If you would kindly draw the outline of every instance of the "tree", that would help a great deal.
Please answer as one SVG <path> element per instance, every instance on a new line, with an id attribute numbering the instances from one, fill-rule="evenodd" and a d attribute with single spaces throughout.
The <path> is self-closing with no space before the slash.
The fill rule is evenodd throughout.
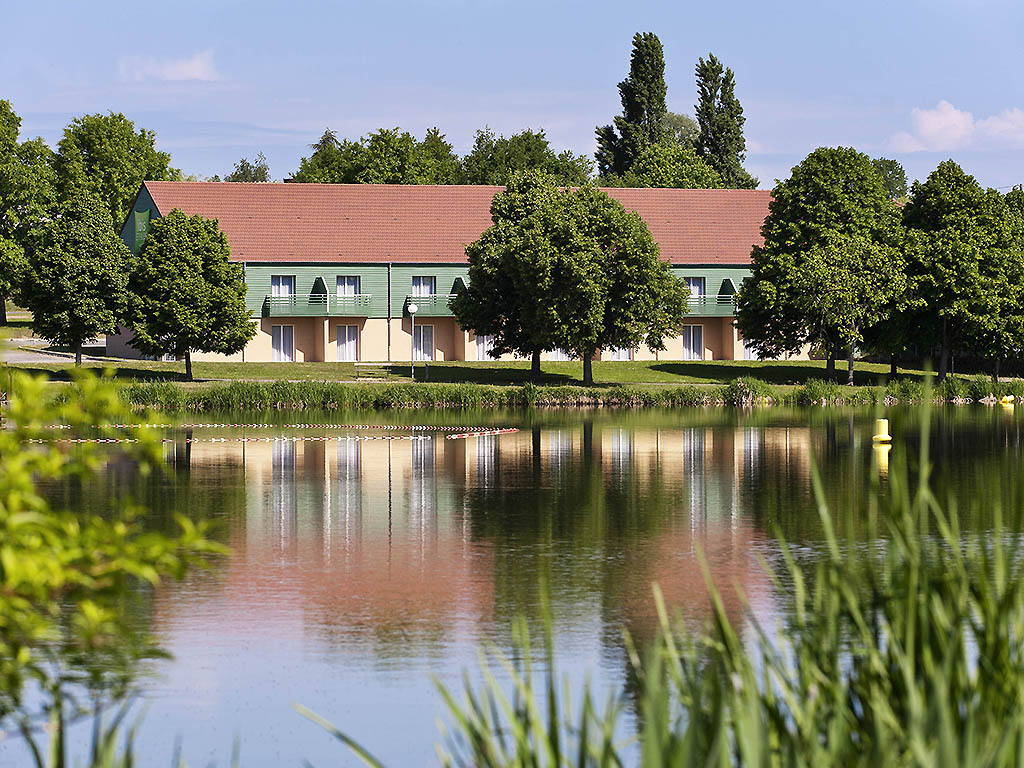
<path id="1" fill-rule="evenodd" d="M 637 347 L 642 343 L 652 350 L 663 350 L 665 337 L 676 334 L 688 310 L 689 290 L 672 274 L 668 263 L 660 258 L 660 251 L 644 220 L 634 212 L 627 212 L 620 203 L 592 185 L 559 193 L 563 204 L 556 218 L 549 220 L 549 229 L 557 258 L 553 278 L 553 300 L 559 325 L 554 333 L 557 346 L 574 352 L 583 360 L 583 385 L 593 385 L 592 358 L 599 349 Z"/>
<path id="2" fill-rule="evenodd" d="M 591 185 L 561 190 L 553 177 L 534 170 L 514 175 L 506 190 L 495 195 L 491 209 L 493 225 L 476 242 L 467 246 L 470 285 L 451 302 L 457 320 L 463 327 L 494 338 L 494 356 L 512 352 L 533 357 L 532 375 L 540 374 L 540 351 L 561 347 L 576 353 L 583 361 L 585 384 L 593 384 L 591 357 L 605 347 L 635 347 L 644 342 L 653 349 L 664 349 L 664 338 L 677 330 L 687 309 L 688 290 L 672 275 L 644 221 Z"/>
<path id="3" fill-rule="evenodd" d="M 699 131 L 696 141 L 696 151 L 720 174 L 727 188 L 755 189 L 759 181 L 742 168 L 742 164 L 745 158 L 746 144 L 743 134 L 744 119 L 742 107 L 734 92 L 735 83 L 733 71 L 722 64 L 714 55 L 709 53 L 708 59 L 699 58 L 696 68 L 698 100 L 695 110 Z"/>
<path id="4" fill-rule="evenodd" d="M 364 166 L 357 176 L 358 183 L 385 184 L 395 184 L 412 183 L 414 160 L 416 149 L 416 141 L 409 132 L 401 132 L 397 127 L 393 129 L 381 129 L 364 139 Z"/>
<path id="5" fill-rule="evenodd" d="M 412 176 L 418 184 L 449 185 L 462 183 L 461 159 L 456 155 L 452 146 L 438 128 L 434 127 L 428 130 L 422 142 L 417 144 L 414 156 Z"/>
<path id="6" fill-rule="evenodd" d="M 21 300 L 20 292 L 27 269 L 26 251 L 31 236 L 48 218 L 56 196 L 55 180 L 52 167 L 53 153 L 41 138 L 18 142 L 21 121 L 8 101 L 0 100 L 0 324 L 6 324 L 6 300 Z"/>
<path id="7" fill-rule="evenodd" d="M 670 139 L 684 149 L 694 149 L 699 131 L 696 121 L 687 115 L 668 111 L 665 116 L 663 123 Z"/>
<path id="8" fill-rule="evenodd" d="M 170 154 L 155 149 L 155 133 L 145 129 L 136 130 L 134 123 L 122 114 L 112 112 L 106 115 L 94 114 L 74 119 L 66 129 L 58 147 L 55 164 L 61 198 L 67 199 L 82 191 L 98 195 L 108 208 L 115 226 L 120 226 L 127 216 L 133 201 L 143 181 L 150 180 L 176 180 L 181 172 L 170 167 Z"/>
<path id="9" fill-rule="evenodd" d="M 633 40 L 629 75 L 618 85 L 623 110 L 622 115 L 613 118 L 613 125 L 600 126 L 595 129 L 598 145 L 596 156 L 599 175 L 624 174 L 649 146 L 662 142 L 670 133 L 665 121 L 668 114 L 666 103 L 667 87 L 664 76 L 664 52 L 659 38 L 654 33 L 635 33 Z"/>
<path id="10" fill-rule="evenodd" d="M 900 200 L 907 198 L 908 186 L 906 174 L 900 163 L 895 160 L 883 157 L 879 157 L 872 160 L 872 164 L 881 175 L 886 189 L 891 199 Z"/>
<path id="11" fill-rule="evenodd" d="M 365 149 L 362 143 L 338 139 L 336 133 L 328 128 L 317 142 L 310 146 L 314 151 L 310 157 L 301 159 L 299 169 L 293 176 L 294 182 L 317 183 L 357 183 L 359 173 L 365 168 Z"/>
<path id="12" fill-rule="evenodd" d="M 510 137 L 498 136 L 488 128 L 477 131 L 472 149 L 462 160 L 464 184 L 505 185 L 517 172 L 533 169 L 541 171 L 553 177 L 561 184 L 568 186 L 578 185 L 587 182 L 593 166 L 587 158 L 565 151 L 556 155 L 552 149 L 543 129 L 538 131 L 526 129 Z"/>
<path id="13" fill-rule="evenodd" d="M 32 312 L 32 329 L 44 338 L 75 350 L 76 367 L 81 364 L 83 343 L 102 334 L 114 333 L 124 315 L 127 265 L 131 253 L 114 231 L 114 225 L 104 201 L 86 191 L 79 191 L 55 210 L 52 219 L 36 234 L 29 255 L 23 295 L 26 306 Z"/>
<path id="14" fill-rule="evenodd" d="M 256 333 L 245 305 L 245 288 L 241 265 L 231 262 L 227 239 L 216 221 L 197 215 L 189 216 L 176 209 L 154 222 L 128 278 L 129 306 L 129 322 L 134 332 L 133 346 L 147 354 L 184 356 L 187 380 L 192 381 L 191 351 L 231 354 L 240 351 Z"/>
<path id="15" fill-rule="evenodd" d="M 896 210 L 869 158 L 852 148 L 818 148 L 793 169 L 790 178 L 776 185 L 762 232 L 764 244 L 752 250 L 752 272 L 737 294 L 737 324 L 745 340 L 763 357 L 774 358 L 810 343 L 824 351 L 828 358 L 827 374 L 833 376 L 835 355 L 848 345 L 849 334 L 842 330 L 843 323 L 820 322 L 828 310 L 827 284 L 815 289 L 813 275 L 821 273 L 821 263 L 834 263 L 837 255 L 849 245 L 851 258 L 842 268 L 849 274 L 837 282 L 860 279 L 871 280 L 872 276 L 864 273 L 881 257 L 875 249 L 891 259 L 897 238 Z M 865 306 L 855 337 L 877 313 L 877 307 Z M 898 290 L 900 283 L 897 279 L 891 289 Z"/>
<path id="16" fill-rule="evenodd" d="M 251 163 L 247 158 L 243 158 L 236 163 L 233 171 L 225 176 L 224 182 L 248 182 L 253 183 L 270 181 L 269 165 L 263 153 L 259 152 Z"/>
<path id="17" fill-rule="evenodd" d="M 1020 244 L 1015 242 L 1014 217 L 1003 196 L 991 189 L 987 192 L 952 160 L 941 162 L 924 183 L 915 182 L 911 189 L 910 200 L 903 208 L 903 223 L 909 234 L 908 273 L 921 300 L 914 312 L 921 342 L 941 351 L 937 375 L 941 381 L 947 375 L 951 353 L 968 345 L 985 353 L 1004 355 L 1012 344 L 1014 323 L 1008 319 L 1016 313 L 1017 287 L 1011 283 L 1020 277 L 1016 261 Z"/>
<path id="18" fill-rule="evenodd" d="M 617 187 L 712 189 L 722 187 L 722 177 L 691 149 L 685 149 L 672 141 L 649 146 L 628 171 L 621 177 L 611 176 L 600 179 L 602 186 Z"/>

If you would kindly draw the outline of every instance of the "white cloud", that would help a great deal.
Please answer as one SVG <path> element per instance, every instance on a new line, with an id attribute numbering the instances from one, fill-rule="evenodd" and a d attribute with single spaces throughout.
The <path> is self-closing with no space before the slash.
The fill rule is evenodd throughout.
<path id="1" fill-rule="evenodd" d="M 989 149 L 1008 147 L 1024 148 L 1024 110 L 1015 107 L 1006 109 L 1000 114 L 977 120 L 971 112 L 957 108 L 948 101 L 943 100 L 933 109 L 914 108 L 911 113 L 912 130 L 899 132 L 891 136 L 888 141 L 889 147 L 896 152 L 909 153 L 924 151 L 942 152 L 956 150 L 970 146 L 974 148 Z"/>
<path id="2" fill-rule="evenodd" d="M 220 79 L 213 62 L 213 50 L 207 50 L 190 56 L 176 59 L 159 59 L 151 57 L 127 56 L 118 59 L 118 71 L 120 80 L 124 82 L 164 81 L 214 81 Z"/>

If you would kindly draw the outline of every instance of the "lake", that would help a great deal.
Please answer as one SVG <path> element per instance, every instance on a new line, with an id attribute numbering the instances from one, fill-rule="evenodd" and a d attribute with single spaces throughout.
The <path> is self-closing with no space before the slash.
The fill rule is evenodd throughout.
<path id="1" fill-rule="evenodd" d="M 443 707 L 434 681 L 457 687 L 465 670 L 476 680 L 479 648 L 510 649 L 512 622 L 521 615 L 538 625 L 541 588 L 549 590 L 559 667 L 578 686 L 588 679 L 598 691 L 622 690 L 629 679 L 623 629 L 642 646 L 658 629 L 650 585 L 658 583 L 672 609 L 694 624 L 708 614 L 708 597 L 697 559 L 702 550 L 731 615 L 742 617 L 745 599 L 762 622 L 784 615 L 787 596 L 774 589 L 762 565 L 777 561 L 776 535 L 783 535 L 803 560 L 818 557 L 822 533 L 811 484 L 816 467 L 838 528 L 845 537 L 863 538 L 863 507 L 872 483 L 886 484 L 888 468 L 905 460 L 916 466 L 925 414 L 939 497 L 956 497 L 965 530 L 988 531 L 994 506 L 1024 510 L 1024 484 L 1020 483 L 1022 409 L 971 407 L 889 409 L 892 451 L 873 448 L 875 410 L 795 409 L 632 411 L 434 412 L 201 416 L 204 424 L 262 423 L 256 427 L 211 426 L 166 430 L 165 471 L 145 478 L 112 447 L 103 469 L 82 487 L 52 488 L 55 503 L 93 510 L 109 508 L 112 496 L 129 493 L 149 508 L 149 524 L 170 530 L 175 512 L 208 522 L 233 554 L 186 579 L 140 595 L 133 609 L 175 659 L 160 663 L 143 683 L 146 711 L 138 742 L 144 765 L 169 764 L 177 740 L 189 765 L 228 764 L 236 737 L 246 766 L 357 765 L 356 757 L 292 708 L 299 702 L 334 722 L 389 765 L 433 765 Z M 448 439 L 460 429 L 409 430 L 410 426 L 518 428 L 508 434 Z M 0 765 L 19 764 L 19 744 L 0 740 Z M 303 423 L 359 426 L 292 426 Z"/>

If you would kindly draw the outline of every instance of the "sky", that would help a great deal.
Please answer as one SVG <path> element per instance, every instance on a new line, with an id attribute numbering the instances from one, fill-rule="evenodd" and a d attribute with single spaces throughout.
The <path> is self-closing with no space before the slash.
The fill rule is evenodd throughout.
<path id="1" fill-rule="evenodd" d="M 1018 0 L 779 0 L 687 1 L 437 0 L 346 3 L 194 0 L 135 5 L 107 2 L 0 0 L 0 15 L 6 29 L 0 55 L 0 98 L 9 99 L 23 120 L 22 137 L 41 136 L 54 146 L 72 117 L 94 112 L 120 112 L 157 135 L 157 143 L 187 175 L 225 175 L 239 158 L 265 153 L 274 179 L 290 176 L 327 126 L 351 139 L 383 127 L 401 127 L 419 137 L 436 125 L 461 155 L 470 149 L 475 131 L 485 126 L 508 136 L 525 128 L 544 129 L 554 149 L 593 154 L 594 128 L 621 112 L 617 83 L 627 75 L 633 33 L 656 32 L 665 50 L 669 110 L 692 114 L 696 96 L 693 70 L 698 58 L 712 52 L 735 71 L 736 91 L 746 115 L 747 167 L 769 189 L 815 147 L 842 145 L 900 160 L 911 180 L 923 177 L 950 156 L 985 185 L 1005 190 L 1024 181 L 1024 4 Z"/>

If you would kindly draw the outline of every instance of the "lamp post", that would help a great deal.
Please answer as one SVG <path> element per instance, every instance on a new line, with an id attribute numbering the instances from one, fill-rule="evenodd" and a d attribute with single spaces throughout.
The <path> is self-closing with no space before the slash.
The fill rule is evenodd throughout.
<path id="1" fill-rule="evenodd" d="M 415 356 L 415 315 L 418 310 L 418 305 L 414 303 L 410 303 L 407 308 L 411 321 L 411 329 L 412 333 L 410 365 L 411 380 L 415 382 L 415 372 L 414 368 Z"/>

